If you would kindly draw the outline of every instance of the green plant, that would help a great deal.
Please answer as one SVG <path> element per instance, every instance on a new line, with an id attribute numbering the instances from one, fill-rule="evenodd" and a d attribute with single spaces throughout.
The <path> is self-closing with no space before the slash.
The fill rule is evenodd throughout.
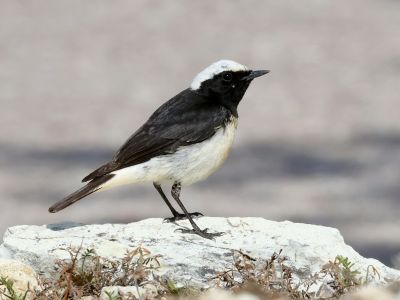
<path id="1" fill-rule="evenodd" d="M 361 275 L 359 271 L 353 269 L 354 265 L 348 258 L 340 255 L 339 254 L 336 258 L 336 259 L 342 267 L 341 274 L 342 281 L 345 287 L 350 287 L 352 286 L 361 284 L 361 281 L 357 276 Z"/>
<path id="2" fill-rule="evenodd" d="M 114 295 L 114 292 L 105 291 L 106 296 L 107 294 L 108 300 L 120 300 L 120 297 Z"/>
<path id="3" fill-rule="evenodd" d="M 171 296 L 179 297 L 184 296 L 193 298 L 194 297 L 199 296 L 201 292 L 200 291 L 199 289 L 191 286 L 185 286 L 179 287 L 170 279 L 166 279 L 164 280 L 160 280 L 160 282 L 165 289 L 165 293 L 164 294 Z"/>
<path id="4" fill-rule="evenodd" d="M 358 287 L 367 282 L 363 282 L 359 271 L 354 269 L 354 263 L 352 262 L 346 257 L 339 255 L 337 255 L 332 263 L 330 260 L 326 265 L 324 265 L 320 273 L 321 274 L 331 279 L 328 284 L 335 292 L 335 296 L 338 297 L 347 293 L 353 291 Z"/>
<path id="5" fill-rule="evenodd" d="M 14 286 L 14 281 L 5 276 L 1 276 L 0 279 L 0 285 L 2 285 L 5 287 L 5 291 L 0 289 L 0 295 L 2 295 L 8 299 L 13 300 L 23 300 L 27 299 L 27 296 L 30 291 L 29 283 L 26 292 L 22 294 L 21 294 L 15 291 Z"/>

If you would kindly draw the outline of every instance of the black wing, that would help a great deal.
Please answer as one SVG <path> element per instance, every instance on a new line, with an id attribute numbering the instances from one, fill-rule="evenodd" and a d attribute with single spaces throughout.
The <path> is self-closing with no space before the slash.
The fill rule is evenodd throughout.
<path id="1" fill-rule="evenodd" d="M 187 89 L 182 92 L 158 108 L 144 125 L 135 132 L 116 153 L 113 160 L 102 166 L 84 178 L 83 182 L 91 180 L 105 175 L 111 172 L 148 161 L 152 158 L 157 156 L 174 153 L 180 146 L 184 146 L 201 142 L 209 138 L 215 134 L 217 128 L 225 125 L 231 114 L 227 109 Z"/>

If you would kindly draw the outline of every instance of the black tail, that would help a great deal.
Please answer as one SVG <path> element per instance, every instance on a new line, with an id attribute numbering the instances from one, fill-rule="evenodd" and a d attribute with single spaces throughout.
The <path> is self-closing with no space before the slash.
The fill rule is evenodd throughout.
<path id="1" fill-rule="evenodd" d="M 108 174 L 94 179 L 87 184 L 85 186 L 66 197 L 60 201 L 56 203 L 49 208 L 49 212 L 54 213 L 59 211 L 71 205 L 81 199 L 99 190 L 101 185 L 108 181 L 109 180 L 115 175 L 112 174 Z"/>

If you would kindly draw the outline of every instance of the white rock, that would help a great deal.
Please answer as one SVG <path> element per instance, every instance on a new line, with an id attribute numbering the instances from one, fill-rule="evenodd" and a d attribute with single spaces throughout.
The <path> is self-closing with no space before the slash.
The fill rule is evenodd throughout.
<path id="1" fill-rule="evenodd" d="M 208 287 L 212 286 L 210 278 L 218 272 L 232 268 L 233 250 L 241 250 L 255 258 L 266 259 L 282 248 L 282 254 L 290 258 L 288 263 L 294 270 L 294 275 L 300 278 L 304 278 L 320 270 L 329 260 L 333 261 L 338 254 L 347 257 L 355 264 L 355 268 L 361 272 L 361 276 L 365 276 L 368 266 L 373 265 L 379 272 L 381 278 L 375 278 L 376 283 L 391 279 L 400 280 L 400 272 L 385 266 L 377 260 L 364 258 L 345 243 L 338 230 L 326 227 L 288 222 L 274 222 L 259 218 L 217 218 L 203 217 L 195 220 L 201 228 L 207 228 L 211 231 L 226 232 L 214 240 L 208 240 L 192 234 L 184 234 L 175 230 L 183 226 L 190 227 L 188 221 L 180 221 L 178 225 L 171 223 L 164 223 L 162 219 L 149 219 L 134 223 L 126 224 L 85 225 L 67 226 L 18 226 L 10 228 L 5 232 L 2 252 L 33 267 L 37 271 L 46 271 L 53 268 L 53 260 L 69 258 L 68 253 L 62 249 L 71 246 L 93 248 L 104 257 L 117 259 L 122 257 L 126 251 L 141 245 L 155 255 L 159 253 L 162 266 L 158 274 L 167 276 L 179 286 L 189 282 L 191 286 Z"/>
<path id="2" fill-rule="evenodd" d="M 37 280 L 37 275 L 35 271 L 29 266 L 20 262 L 15 260 L 5 259 L 0 259 L 0 276 L 6 277 L 14 282 L 13 287 L 15 291 L 23 296 L 28 289 L 32 291 L 39 288 Z M 27 299 L 33 299 L 33 292 L 28 292 Z M 5 287 L 0 285 L 0 289 L 5 292 Z M 9 299 L 0 295 L 0 300 Z"/>
<path id="3" fill-rule="evenodd" d="M 101 291 L 100 300 L 109 300 L 107 293 L 114 296 L 119 296 L 123 299 L 155 299 L 158 294 L 157 288 L 154 286 L 149 284 L 141 287 L 129 286 L 113 286 L 103 287 Z"/>
<path id="4" fill-rule="evenodd" d="M 316 295 L 317 298 L 320 299 L 329 299 L 333 298 L 333 297 L 335 293 L 334 289 L 328 285 L 324 283 L 323 285 L 322 283 Z"/>
<path id="5" fill-rule="evenodd" d="M 100 300 L 108 300 L 110 299 L 109 295 L 111 295 L 115 297 L 126 299 L 139 299 L 139 293 L 138 288 L 131 286 L 124 287 L 118 286 L 110 286 L 106 287 L 103 287 L 101 291 Z"/>

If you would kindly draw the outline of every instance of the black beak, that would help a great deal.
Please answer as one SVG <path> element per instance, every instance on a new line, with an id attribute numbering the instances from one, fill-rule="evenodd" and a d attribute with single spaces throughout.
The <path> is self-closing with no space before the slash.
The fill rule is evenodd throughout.
<path id="1" fill-rule="evenodd" d="M 253 80 L 253 79 L 264 75 L 270 72 L 269 70 L 257 70 L 255 71 L 251 71 L 251 73 L 247 76 L 246 76 L 241 79 L 244 80 L 248 81 Z"/>

